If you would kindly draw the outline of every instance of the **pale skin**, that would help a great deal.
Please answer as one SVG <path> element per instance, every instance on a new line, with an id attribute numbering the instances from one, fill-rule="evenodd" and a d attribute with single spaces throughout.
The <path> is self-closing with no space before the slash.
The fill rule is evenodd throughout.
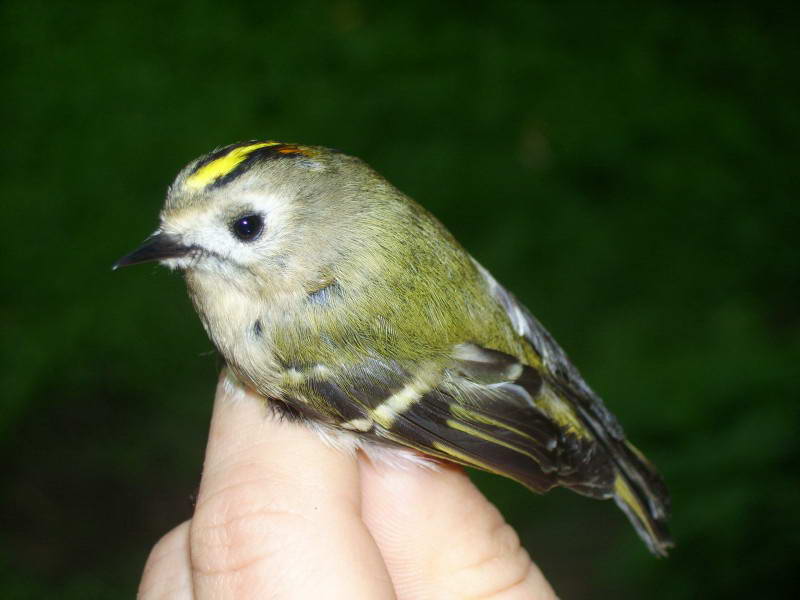
<path id="1" fill-rule="evenodd" d="M 227 386 L 219 385 L 216 397 L 203 473 L 194 516 L 165 535 L 152 550 L 143 573 L 138 597 L 143 600 L 307 599 L 424 600 L 556 600 L 554 592 L 498 511 L 476 488 L 459 467 L 397 469 L 334 449 L 304 426 L 271 416 L 261 399 L 251 394 L 232 394 Z"/>

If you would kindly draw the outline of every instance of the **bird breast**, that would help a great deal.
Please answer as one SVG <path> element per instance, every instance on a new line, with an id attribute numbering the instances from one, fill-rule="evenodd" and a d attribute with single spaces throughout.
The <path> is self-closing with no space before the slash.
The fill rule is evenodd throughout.
<path id="1" fill-rule="evenodd" d="M 283 370 L 275 356 L 272 332 L 274 327 L 273 316 L 276 311 L 267 309 L 264 299 L 247 288 L 212 274 L 197 271 L 186 273 L 187 286 L 191 298 L 207 333 L 217 349 L 237 375 L 244 378 L 263 394 L 280 397 L 279 385 L 282 378 Z"/>

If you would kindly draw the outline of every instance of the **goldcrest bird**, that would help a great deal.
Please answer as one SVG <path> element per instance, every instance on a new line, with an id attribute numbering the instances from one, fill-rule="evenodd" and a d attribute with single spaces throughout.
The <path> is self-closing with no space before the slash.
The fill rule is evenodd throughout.
<path id="1" fill-rule="evenodd" d="M 113 268 L 151 261 L 183 271 L 192 300 L 205 329 L 239 385 L 253 389 L 291 417 L 310 423 L 330 442 L 384 456 L 409 457 L 421 454 L 504 475 L 540 493 L 559 485 L 598 499 L 614 498 L 652 552 L 664 556 L 672 544 L 666 525 L 670 499 L 662 479 L 643 455 L 626 440 L 621 426 L 583 379 L 556 342 L 524 306 L 467 253 L 437 219 L 358 159 L 327 148 L 266 141 L 247 141 L 220 148 L 186 165 L 168 190 L 158 229 L 136 250 L 119 260 Z"/>

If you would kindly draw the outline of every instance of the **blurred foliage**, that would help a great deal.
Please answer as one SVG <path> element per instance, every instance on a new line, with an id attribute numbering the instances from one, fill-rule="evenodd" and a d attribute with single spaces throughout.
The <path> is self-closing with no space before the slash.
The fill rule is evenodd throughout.
<path id="1" fill-rule="evenodd" d="M 362 157 L 440 217 L 463 243 L 541 318 L 665 475 L 674 495 L 674 532 L 679 545 L 667 561 L 650 557 L 615 507 L 559 490 L 540 498 L 494 476 L 475 476 L 521 533 L 526 544 L 563 598 L 688 598 L 773 597 L 792 576 L 800 549 L 797 364 L 800 354 L 798 217 L 800 110 L 796 4 L 779 2 L 743 3 L 406 2 L 392 7 L 363 2 L 84 2 L 7 0 L 0 5 L 4 112 L 2 257 L 2 390 L 0 444 L 6 465 L 0 489 L 0 588 L 3 598 L 130 598 L 148 550 L 159 536 L 191 514 L 218 363 L 177 277 L 153 266 L 111 274 L 110 263 L 153 230 L 166 185 L 185 162 L 217 145 L 254 137 L 330 145 Z"/>

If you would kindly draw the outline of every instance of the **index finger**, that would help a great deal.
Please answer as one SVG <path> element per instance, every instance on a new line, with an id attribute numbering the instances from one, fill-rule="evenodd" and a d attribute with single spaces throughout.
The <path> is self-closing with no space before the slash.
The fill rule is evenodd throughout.
<path id="1" fill-rule="evenodd" d="M 317 435 L 301 424 L 278 418 L 266 408 L 264 399 L 249 392 L 233 392 L 223 373 L 218 386 L 201 484 L 190 534 L 190 551 L 195 598 L 269 598 L 282 599 L 322 597 L 329 598 L 395 598 L 391 583 L 379 551 L 361 519 L 359 472 L 355 458 L 325 445 Z"/>

